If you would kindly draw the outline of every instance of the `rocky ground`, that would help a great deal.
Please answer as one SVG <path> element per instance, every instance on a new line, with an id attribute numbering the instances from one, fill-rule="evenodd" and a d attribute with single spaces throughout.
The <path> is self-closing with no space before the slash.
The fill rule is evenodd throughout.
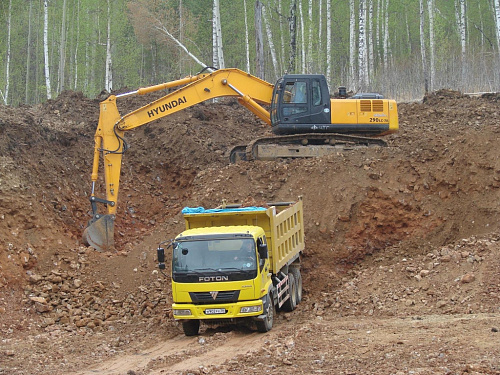
<path id="1" fill-rule="evenodd" d="M 302 374 L 500 374 L 500 147 L 500 94 L 487 94 L 477 98 L 443 90 L 429 95 L 419 102 L 399 104 L 400 132 L 387 138 L 390 147 L 345 151 L 318 159 L 228 163 L 227 154 L 231 147 L 271 133 L 259 120 L 230 100 L 215 104 L 202 104 L 126 134 L 131 147 L 124 158 L 115 234 L 117 252 L 99 253 L 81 244 L 81 235 L 90 216 L 89 196 L 93 141 L 101 97 L 93 101 L 73 92 L 65 92 L 58 98 L 36 107 L 0 107 L 0 374 L 263 374 L 293 373 Z M 185 206 L 215 207 L 223 200 L 241 202 L 249 198 L 266 201 L 293 200 L 303 195 L 307 245 L 303 258 L 304 300 L 293 313 L 280 314 L 274 329 L 265 335 L 246 327 L 203 328 L 200 337 L 186 338 L 170 314 L 170 278 L 156 270 L 155 251 L 158 242 L 174 237 L 184 227 L 180 211 Z M 120 109 L 124 114 L 153 98 L 125 98 Z"/>

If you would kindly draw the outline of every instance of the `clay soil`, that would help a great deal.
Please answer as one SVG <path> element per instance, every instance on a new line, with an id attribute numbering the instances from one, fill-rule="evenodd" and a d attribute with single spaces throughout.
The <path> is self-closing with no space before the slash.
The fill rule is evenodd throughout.
<path id="1" fill-rule="evenodd" d="M 90 179 L 95 129 L 99 114 L 99 102 L 70 91 L 39 106 L 14 108 L 0 106 L 0 374 L 183 374 L 500 374 L 500 94 L 490 94 L 472 97 L 445 90 L 430 94 L 419 102 L 399 104 L 400 132 L 387 138 L 388 147 L 338 151 L 335 155 L 314 159 L 227 163 L 231 147 L 271 133 L 267 127 L 232 100 L 203 104 L 126 133 L 130 149 L 124 156 L 116 228 L 116 252 L 99 253 L 81 244 L 81 235 L 90 217 Z M 307 247 L 302 258 L 304 298 L 293 313 L 280 313 L 271 332 L 259 335 L 251 326 L 203 327 L 198 337 L 185 337 L 171 316 L 170 277 L 158 271 L 155 256 L 158 243 L 172 238 L 183 229 L 182 208 L 186 206 L 213 207 L 226 202 L 294 200 L 303 196 Z M 120 110 L 124 114 L 150 101 L 152 97 L 121 99 Z"/>

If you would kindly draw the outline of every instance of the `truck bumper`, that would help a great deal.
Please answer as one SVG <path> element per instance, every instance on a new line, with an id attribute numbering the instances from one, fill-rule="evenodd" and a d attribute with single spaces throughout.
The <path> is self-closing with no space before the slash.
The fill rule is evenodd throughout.
<path id="1" fill-rule="evenodd" d="M 176 320 L 185 320 L 198 319 L 202 320 L 217 319 L 251 318 L 253 317 L 258 319 L 263 316 L 263 304 L 262 300 L 255 300 L 253 301 L 245 301 L 223 304 L 206 304 L 202 305 L 188 304 L 178 304 L 174 303 L 172 306 L 173 315 Z"/>

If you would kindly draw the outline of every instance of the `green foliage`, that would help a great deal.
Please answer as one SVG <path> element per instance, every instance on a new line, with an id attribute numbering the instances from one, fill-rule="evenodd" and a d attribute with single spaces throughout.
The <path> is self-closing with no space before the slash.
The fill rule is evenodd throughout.
<path id="1" fill-rule="evenodd" d="M 118 89 L 127 87 L 132 88 L 160 83 L 198 72 L 201 67 L 164 33 L 153 26 L 161 24 L 195 56 L 209 66 L 212 61 L 212 1 L 186 0 L 110 0 L 113 88 Z M 49 66 L 53 96 L 58 95 L 60 76 L 64 81 L 64 88 L 80 91 L 91 98 L 97 95 L 104 89 L 107 32 L 108 0 L 66 0 L 66 23 L 62 24 L 64 0 L 49 0 L 48 30 Z M 497 47 L 494 16 L 490 0 L 467 0 L 467 61 L 462 61 L 460 41 L 457 25 L 454 0 L 435 0 L 434 27 L 437 80 L 441 86 L 465 90 L 468 86 L 459 86 L 455 78 L 463 63 L 468 65 L 468 82 L 487 82 L 490 88 L 500 86 L 496 67 L 499 61 Z M 0 91 L 5 92 L 9 76 L 8 104 L 38 103 L 46 100 L 43 40 L 44 14 L 43 0 L 12 0 L 10 57 L 9 72 L 7 66 L 9 0 L 2 0 L 0 5 Z M 388 0 L 371 0 L 373 5 L 372 34 L 369 40 L 374 50 L 374 64 L 370 79 L 372 88 L 403 96 L 399 91 L 423 92 L 420 49 L 419 0 L 389 0 L 389 50 L 384 51 L 383 39 L 385 13 L 382 6 Z M 288 19 L 292 2 L 297 3 L 297 72 L 301 72 L 303 47 L 307 60 L 312 59 L 311 73 L 326 73 L 326 0 L 315 0 L 312 4 L 313 16 L 312 23 L 308 20 L 309 0 L 261 0 L 265 7 L 278 63 L 278 74 L 283 74 L 287 68 L 291 51 Z M 242 0 L 220 0 L 220 6 L 225 66 L 246 69 L 245 13 Z M 331 31 L 332 87 L 351 81 L 349 66 L 358 62 L 349 60 L 349 0 L 329 0 L 331 4 L 332 27 Z M 251 65 L 250 72 L 254 73 L 256 55 L 254 21 L 255 0 L 247 0 L 248 39 Z M 266 29 L 263 23 L 266 79 L 274 82 L 275 76 Z M 427 0 L 425 0 L 425 37 L 426 49 L 430 46 L 429 20 Z M 389 66 L 383 64 L 384 52 L 388 52 Z M 65 44 L 61 47 L 63 26 L 65 31 Z M 60 61 L 64 61 L 64 74 L 60 74 Z M 312 35 L 312 48 L 309 48 L 309 31 Z M 301 3 L 303 12 L 303 25 L 299 9 Z M 359 9 L 359 0 L 355 0 L 356 13 Z M 59 54 L 64 50 L 64 60 Z"/>

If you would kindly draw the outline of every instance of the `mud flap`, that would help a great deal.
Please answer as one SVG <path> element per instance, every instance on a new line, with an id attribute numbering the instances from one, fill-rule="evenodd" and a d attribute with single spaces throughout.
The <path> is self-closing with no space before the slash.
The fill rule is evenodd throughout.
<path id="1" fill-rule="evenodd" d="M 114 249 L 114 225 L 115 215 L 103 215 L 96 219 L 91 220 L 88 225 L 83 234 L 83 242 L 88 246 L 90 246 L 100 252 L 110 251 L 110 250 Z"/>

